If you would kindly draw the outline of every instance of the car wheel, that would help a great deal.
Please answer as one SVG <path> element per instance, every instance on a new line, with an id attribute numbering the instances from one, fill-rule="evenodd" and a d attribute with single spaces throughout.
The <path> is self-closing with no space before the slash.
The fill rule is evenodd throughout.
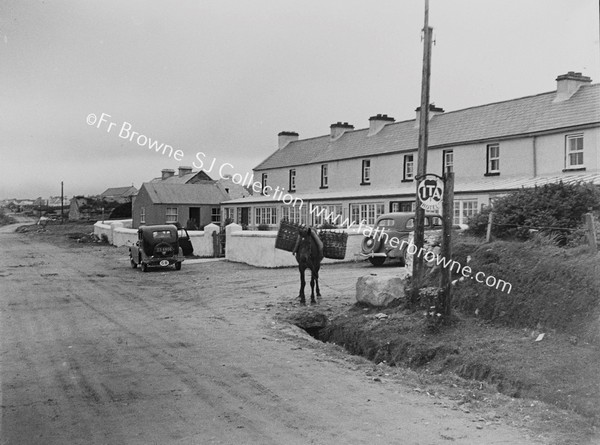
<path id="1" fill-rule="evenodd" d="M 373 266 L 377 266 L 375 267 L 381 266 L 383 265 L 386 259 L 386 257 L 370 257 L 369 260 Z"/>
<path id="2" fill-rule="evenodd" d="M 380 240 L 376 239 L 372 237 L 365 237 L 362 242 L 361 247 L 363 252 L 367 254 L 371 253 L 372 252 L 376 252 L 380 245 Z"/>
<path id="3" fill-rule="evenodd" d="M 141 264 L 141 268 L 142 272 L 146 272 L 148 271 L 148 267 L 146 263 L 142 262 Z"/>
<path id="4" fill-rule="evenodd" d="M 177 271 L 181 270 L 181 267 L 182 263 L 180 262 L 176 262 L 175 265 L 175 270 L 179 270 Z"/>

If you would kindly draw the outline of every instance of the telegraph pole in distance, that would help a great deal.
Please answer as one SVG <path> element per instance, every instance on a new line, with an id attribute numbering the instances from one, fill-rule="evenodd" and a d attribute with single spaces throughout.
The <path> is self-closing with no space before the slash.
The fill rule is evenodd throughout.
<path id="1" fill-rule="evenodd" d="M 427 157 L 430 87 L 432 34 L 433 29 L 429 25 L 428 21 L 429 11 L 429 0 L 425 0 L 424 24 L 423 33 L 423 59 L 422 74 L 421 101 L 419 117 L 419 128 L 418 151 L 416 185 L 416 201 L 414 243 L 417 251 L 413 257 L 413 269 L 412 274 L 413 286 L 411 300 L 413 304 L 417 302 L 423 270 L 423 257 L 419 253 L 424 244 L 424 229 L 425 209 L 421 207 L 421 201 L 418 192 L 419 183 L 424 179 L 427 172 Z"/>

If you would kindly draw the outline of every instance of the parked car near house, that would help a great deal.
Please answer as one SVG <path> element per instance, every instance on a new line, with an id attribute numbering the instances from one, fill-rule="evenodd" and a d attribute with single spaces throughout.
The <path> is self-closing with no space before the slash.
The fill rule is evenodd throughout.
<path id="1" fill-rule="evenodd" d="M 174 265 L 176 270 L 180 270 L 183 259 L 184 261 L 183 252 L 179 244 L 179 236 L 177 227 L 174 225 L 149 225 L 138 228 L 138 239 L 135 245 L 129 248 L 130 261 L 132 268 L 137 268 L 138 264 L 145 273 L 149 267 L 158 267 L 165 268 Z"/>
<path id="2" fill-rule="evenodd" d="M 375 266 L 382 266 L 387 258 L 394 259 L 398 259 L 403 265 L 405 256 L 407 244 L 401 241 L 408 240 L 409 234 L 414 231 L 415 223 L 415 212 L 395 212 L 391 213 L 383 214 L 377 218 L 372 235 L 364 237 L 361 247 L 361 255 L 366 258 Z M 425 230 L 442 230 L 442 219 L 439 214 L 425 215 Z"/>

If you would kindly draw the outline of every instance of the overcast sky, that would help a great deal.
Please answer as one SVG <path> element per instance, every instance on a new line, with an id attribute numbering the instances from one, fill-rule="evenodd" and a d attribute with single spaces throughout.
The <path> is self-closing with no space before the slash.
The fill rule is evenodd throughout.
<path id="1" fill-rule="evenodd" d="M 193 164 L 199 151 L 246 174 L 277 148 L 277 133 L 283 130 L 298 131 L 301 139 L 329 133 L 329 124 L 344 120 L 362 129 L 368 126 L 368 117 L 381 112 L 402 120 L 412 119 L 420 100 L 424 0 L 305 0 L 75 1 L 46 1 L 0 0 L 0 199 L 60 195 L 60 181 L 64 181 L 65 195 L 98 194 L 110 187 L 136 185 L 160 175 L 161 169 Z M 448 111 L 555 90 L 555 76 L 577 70 L 600 81 L 599 13 L 597 0 L 430 0 L 430 20 L 436 42 L 432 55 L 431 101 Z M 125 122 L 145 137 L 183 151 L 181 162 L 143 146 L 118 135 Z M 109 122 L 93 126 L 85 122 L 90 113 L 110 115 Z"/>

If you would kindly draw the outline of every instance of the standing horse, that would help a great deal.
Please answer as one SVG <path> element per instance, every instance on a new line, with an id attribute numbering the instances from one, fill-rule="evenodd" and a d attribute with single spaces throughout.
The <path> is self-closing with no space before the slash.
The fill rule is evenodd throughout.
<path id="1" fill-rule="evenodd" d="M 300 281 L 301 285 L 299 294 L 300 304 L 305 305 L 306 301 L 304 291 L 306 282 L 305 277 L 305 271 L 307 268 L 311 270 L 311 279 L 310 283 L 311 289 L 311 305 L 316 303 L 314 290 L 316 284 L 316 290 L 317 296 L 321 297 L 318 281 L 319 270 L 323 256 L 323 248 L 322 243 L 318 237 L 317 233 L 313 229 L 303 226 L 299 228 L 298 237 L 293 252 L 299 265 L 300 277 Z"/>

